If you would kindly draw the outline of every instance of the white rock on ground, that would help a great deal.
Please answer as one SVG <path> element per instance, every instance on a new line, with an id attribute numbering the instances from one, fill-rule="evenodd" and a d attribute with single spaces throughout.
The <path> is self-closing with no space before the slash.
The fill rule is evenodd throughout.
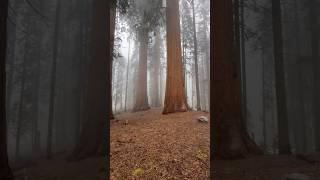
<path id="1" fill-rule="evenodd" d="M 204 116 L 201 116 L 197 118 L 199 122 L 201 122 L 205 123 L 209 122 L 208 118 Z"/>

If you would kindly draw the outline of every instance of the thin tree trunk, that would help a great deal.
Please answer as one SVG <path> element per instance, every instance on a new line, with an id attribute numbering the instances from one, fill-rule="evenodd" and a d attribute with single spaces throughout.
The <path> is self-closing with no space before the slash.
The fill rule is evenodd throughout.
<path id="1" fill-rule="evenodd" d="M 246 77 L 246 48 L 245 29 L 244 4 L 244 0 L 240 0 L 240 30 L 241 38 L 240 36 L 241 48 L 241 73 L 242 91 L 242 108 L 243 122 L 245 125 L 246 127 L 247 123 L 247 102 Z"/>
<path id="2" fill-rule="evenodd" d="M 166 85 L 165 100 L 164 105 L 163 114 L 178 112 L 184 112 L 189 109 L 186 98 L 185 93 L 185 89 L 183 75 L 183 67 L 181 55 L 181 39 L 180 37 L 179 0 L 167 0 L 167 12 L 166 16 L 167 24 L 167 78 Z"/>
<path id="3" fill-rule="evenodd" d="M 273 34 L 274 50 L 275 70 L 276 92 L 277 102 L 278 124 L 278 132 L 279 140 L 278 138 L 279 146 L 279 154 L 290 154 L 291 150 L 289 142 L 289 132 L 287 112 L 285 78 L 284 60 L 283 53 L 283 47 L 282 26 L 282 22 L 281 5 L 280 0 L 272 0 L 272 12 Z"/>
<path id="4" fill-rule="evenodd" d="M 127 111 L 127 99 L 128 83 L 129 75 L 130 59 L 130 55 L 131 45 L 131 41 L 129 38 L 129 47 L 128 52 L 127 63 L 126 78 L 126 82 L 125 97 L 125 111 Z"/>
<path id="5" fill-rule="evenodd" d="M 306 131 L 305 114 L 303 106 L 305 104 L 303 96 L 303 89 L 301 83 L 303 82 L 302 73 L 302 68 L 299 63 L 301 54 L 300 53 L 300 39 L 299 41 L 300 34 L 299 15 L 299 11 L 300 11 L 298 7 L 297 0 L 294 0 L 294 20 L 295 26 L 296 26 L 294 30 L 295 38 L 295 51 L 297 54 L 295 68 L 292 73 L 295 77 L 294 84 L 295 89 L 296 87 L 296 91 L 297 98 L 296 96 L 298 102 L 296 104 L 297 117 L 296 118 L 297 122 L 295 124 L 296 134 L 295 132 L 296 149 L 296 153 L 299 154 L 305 153 L 307 148 L 306 137 Z"/>
<path id="6" fill-rule="evenodd" d="M 241 100 L 242 114 L 243 118 L 242 118 L 245 128 L 246 126 L 246 119 L 245 115 L 246 107 L 246 103 L 245 99 L 246 99 L 245 95 L 246 93 L 243 88 L 244 87 L 244 83 L 246 82 L 244 78 L 245 78 L 244 74 L 245 72 L 243 68 L 244 68 L 243 59 L 242 53 L 243 53 L 242 47 L 244 42 L 241 42 L 241 40 L 243 41 L 244 40 L 241 34 L 239 33 L 243 33 L 244 30 L 240 30 L 243 28 L 243 23 L 241 28 L 241 23 L 242 17 L 240 15 L 240 1 L 239 0 L 235 0 L 234 3 L 234 20 L 235 20 L 234 24 L 235 32 L 235 43 L 236 45 L 235 58 L 238 58 L 240 63 L 239 64 L 240 79 L 241 95 Z M 241 11 L 243 11 L 243 7 L 241 7 L 242 8 Z"/>
<path id="7" fill-rule="evenodd" d="M 197 103 L 197 107 L 196 107 L 198 111 L 201 111 L 200 91 L 199 78 L 198 57 L 198 46 L 197 37 L 196 26 L 195 13 L 194 0 L 191 1 L 192 6 L 193 20 L 193 29 L 194 47 L 194 51 L 195 65 L 195 69 L 196 87 L 196 91 Z"/>
<path id="8" fill-rule="evenodd" d="M 159 81 L 160 90 L 159 88 L 160 98 L 160 105 L 163 106 L 163 70 L 161 66 L 161 63 L 159 68 L 160 70 L 159 74 L 160 72 L 160 81 L 159 79 L 160 83 Z"/>
<path id="9" fill-rule="evenodd" d="M 33 114 L 34 112 L 33 129 L 33 135 L 32 140 L 33 138 L 33 143 L 32 148 L 35 153 L 39 152 L 40 144 L 40 142 L 36 140 L 38 140 L 37 134 L 38 136 L 38 128 L 39 110 L 39 94 L 40 78 L 40 74 L 41 66 L 40 57 L 38 57 L 39 59 L 37 63 L 35 71 L 36 71 L 34 78 L 35 79 L 34 86 L 34 101 L 33 99 L 34 105 L 34 109 Z"/>
<path id="10" fill-rule="evenodd" d="M 266 117 L 266 97 L 265 80 L 265 65 L 266 61 L 265 63 L 264 53 L 262 53 L 262 115 L 263 131 L 263 139 L 264 151 L 268 150 L 267 149 L 267 132 L 266 119 L 265 115 Z"/>
<path id="11" fill-rule="evenodd" d="M 116 70 L 115 68 L 115 74 L 114 72 L 115 76 L 112 78 L 115 79 L 116 82 L 114 82 L 118 84 L 115 85 L 114 83 L 115 89 L 114 88 L 115 93 L 115 104 L 114 113 L 117 114 L 118 99 L 118 90 L 119 76 L 119 70 Z"/>
<path id="12" fill-rule="evenodd" d="M 13 28 L 9 30 L 8 34 L 8 41 L 7 39 L 8 47 L 7 58 L 6 63 L 8 63 L 9 70 L 7 69 L 6 68 L 7 73 L 6 92 L 6 104 L 8 112 L 9 112 L 7 115 L 8 120 L 10 121 L 10 119 L 9 114 L 10 114 L 12 93 L 14 83 L 14 74 L 16 69 L 15 65 L 16 57 L 15 48 L 16 50 L 17 33 L 17 29 L 16 25 L 11 25 Z M 11 7 L 15 9 L 18 9 L 21 3 L 15 3 L 11 2 Z M 12 18 L 14 22 L 17 22 L 17 16 L 13 16 Z M 11 59 L 10 60 L 8 56 L 10 54 L 12 55 Z M 9 46 L 10 42 L 13 44 L 12 47 Z M 11 37 L 9 35 L 12 34 Z"/>
<path id="13" fill-rule="evenodd" d="M 26 68 L 26 58 L 28 43 L 28 39 L 26 39 L 25 46 L 25 52 L 24 59 L 22 65 L 21 81 L 20 96 L 19 107 L 18 114 L 19 112 L 17 124 L 16 141 L 16 147 L 15 156 L 16 160 L 19 160 L 20 156 L 20 147 L 22 122 L 24 117 L 24 97 L 25 84 Z"/>
<path id="14" fill-rule="evenodd" d="M 187 63 L 186 54 L 185 50 L 186 52 L 186 46 L 183 41 L 183 47 L 182 45 L 183 49 L 183 77 L 185 85 L 185 90 L 186 100 L 188 96 L 187 88 L 188 90 L 187 81 L 187 72 L 186 65 Z"/>
<path id="15" fill-rule="evenodd" d="M 51 71 L 51 81 L 50 88 L 49 113 L 48 126 L 47 145 L 47 159 L 51 159 L 52 157 L 52 149 L 53 131 L 53 127 L 55 103 L 55 96 L 56 86 L 55 88 L 56 80 L 56 70 L 58 54 L 59 33 L 60 25 L 60 10 L 61 2 L 62 1 L 58 0 L 56 6 L 56 21 L 54 33 L 53 56 Z"/>
<path id="16" fill-rule="evenodd" d="M 121 81 L 120 88 L 120 110 L 119 108 L 120 112 L 123 111 L 123 76 L 121 73 L 120 80 Z"/>
<path id="17" fill-rule="evenodd" d="M 155 107 L 159 107 L 161 106 L 160 104 L 159 87 L 160 69 L 160 45 L 161 41 L 159 31 L 158 31 L 155 38 L 154 53 L 154 68 L 153 66 L 154 73 L 152 74 L 153 80 L 153 104 Z"/>
<path id="18" fill-rule="evenodd" d="M 116 21 L 116 9 L 114 6 L 110 8 L 110 26 L 110 58 L 111 64 L 110 68 L 112 68 L 108 71 L 110 71 L 110 82 L 112 82 L 112 70 L 113 58 L 114 42 L 115 27 Z M 114 116 L 112 110 L 112 106 L 110 106 L 110 119 L 114 119 Z M 109 103 L 112 104 L 112 90 L 109 95 L 110 101 Z"/>

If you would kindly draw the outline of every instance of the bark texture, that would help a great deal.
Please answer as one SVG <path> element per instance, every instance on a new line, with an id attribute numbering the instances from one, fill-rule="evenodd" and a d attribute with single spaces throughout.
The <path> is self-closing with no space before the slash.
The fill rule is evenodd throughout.
<path id="1" fill-rule="evenodd" d="M 165 97 L 164 104 L 163 114 L 178 112 L 183 112 L 188 111 L 189 108 L 187 102 L 185 93 L 185 89 L 183 71 L 183 66 L 181 54 L 181 42 L 180 33 L 179 4 L 179 0 L 167 0 L 167 9 L 166 13 L 167 27 L 167 76 Z"/>
<path id="2" fill-rule="evenodd" d="M 236 60 L 240 58 L 234 58 L 233 54 L 235 50 L 233 39 L 233 9 L 232 0 L 225 0 L 223 1 L 214 1 L 213 4 L 214 8 L 213 21 L 214 23 L 213 28 L 214 43 L 213 41 L 214 48 L 212 68 L 213 70 L 213 87 L 211 88 L 212 108 L 211 110 L 213 118 L 212 126 L 213 136 L 212 141 L 214 147 L 213 152 L 215 158 L 219 157 L 228 159 L 244 157 L 247 153 L 262 153 L 256 145 L 249 137 L 242 122 L 241 107 L 241 101 L 240 78 L 239 71 Z"/>

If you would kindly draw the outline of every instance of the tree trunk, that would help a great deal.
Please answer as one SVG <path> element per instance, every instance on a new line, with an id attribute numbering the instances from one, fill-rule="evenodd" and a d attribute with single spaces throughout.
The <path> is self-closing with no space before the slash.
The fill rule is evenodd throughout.
<path id="1" fill-rule="evenodd" d="M 127 109 L 127 98 L 128 92 L 127 94 L 128 88 L 128 82 L 129 76 L 129 72 L 130 68 L 129 70 L 130 64 L 130 56 L 131 44 L 131 40 L 129 39 L 128 38 L 129 42 L 129 47 L 128 52 L 127 63 L 126 78 L 126 84 L 125 88 L 126 86 L 125 93 L 125 105 L 124 109 L 125 108 L 124 110 L 126 113 Z"/>
<path id="2" fill-rule="evenodd" d="M 246 95 L 245 97 L 246 92 L 244 88 L 245 78 L 244 73 L 245 75 L 245 69 L 244 67 L 245 65 L 243 61 L 243 57 L 241 53 L 243 53 L 243 51 L 241 51 L 241 48 L 245 48 L 242 46 L 244 46 L 243 42 L 244 40 L 240 33 L 244 33 L 242 29 L 244 24 L 243 23 L 241 28 L 240 21 L 242 15 L 240 16 L 240 2 L 239 0 L 235 0 L 234 3 L 234 29 L 236 49 L 235 50 L 235 58 L 239 59 L 238 61 L 237 59 L 240 75 L 240 79 L 241 97 L 242 117 L 244 118 L 242 118 L 245 128 L 246 126 L 246 121 L 247 123 L 246 117 L 246 113 L 245 115 L 246 109 Z M 243 6 L 242 8 L 241 10 L 243 10 Z M 242 6 L 244 5 L 242 4 L 241 4 Z"/>
<path id="3" fill-rule="evenodd" d="M 34 153 L 35 153 L 39 152 L 40 146 L 40 142 L 36 141 L 38 140 L 37 135 L 38 129 L 39 111 L 39 94 L 40 80 L 40 76 L 41 66 L 40 57 L 38 57 L 39 59 L 36 66 L 35 71 L 36 71 L 34 75 L 34 96 L 33 101 L 34 105 L 33 114 L 34 112 L 33 127 L 33 135 L 32 140 L 33 138 L 33 143 L 32 148 Z"/>
<path id="4" fill-rule="evenodd" d="M 215 157 L 230 158 L 236 158 L 243 157 L 249 153 L 261 153 L 260 149 L 257 146 L 250 138 L 242 122 L 241 109 L 241 95 L 239 70 L 235 62 L 238 58 L 233 61 L 233 54 L 235 50 L 233 42 L 233 11 L 232 0 L 226 0 L 222 1 L 213 1 L 214 12 L 213 16 L 214 28 L 213 33 L 214 37 L 214 48 L 213 63 L 211 63 L 213 80 L 213 86 L 211 89 L 212 93 L 211 98 L 211 110 L 213 118 L 212 126 L 213 136 L 212 138 L 214 147 L 213 152 Z"/>
<path id="5" fill-rule="evenodd" d="M 89 63 L 88 84 L 88 92 L 87 96 L 88 98 L 87 115 L 80 135 L 80 139 L 77 143 L 75 150 L 71 159 L 77 160 L 98 155 L 101 149 L 102 155 L 109 154 L 109 144 L 106 143 L 109 136 L 108 130 L 109 126 L 108 120 L 110 116 L 108 114 L 112 112 L 110 107 L 111 97 L 111 78 L 111 56 L 110 49 L 108 49 L 108 45 L 111 41 L 110 40 L 111 29 L 109 28 L 110 18 L 108 18 L 111 6 L 109 1 L 94 0 L 92 7 L 94 9 L 92 19 L 91 43 L 92 51 L 91 50 L 92 55 Z"/>
<path id="6" fill-rule="evenodd" d="M 179 0 L 167 0 L 167 10 L 166 14 L 167 26 L 167 76 L 165 98 L 164 105 L 163 114 L 178 112 L 183 112 L 188 111 L 189 107 L 188 108 L 187 100 L 185 94 L 185 88 L 183 74 L 183 67 L 181 53 L 181 42 L 180 33 L 179 4 Z"/>
<path id="7" fill-rule="evenodd" d="M 47 159 L 51 159 L 52 157 L 52 148 L 53 130 L 54 112 L 55 98 L 55 94 L 56 86 L 55 88 L 56 80 L 56 70 L 58 51 L 59 36 L 60 20 L 60 10 L 61 2 L 62 1 L 58 0 L 56 6 L 56 21 L 54 33 L 53 56 L 51 71 L 51 81 L 50 88 L 49 113 L 48 126 L 47 145 Z"/>
<path id="8" fill-rule="evenodd" d="M 17 29 L 16 25 L 13 24 L 11 25 L 12 29 L 9 29 L 8 34 L 8 38 L 7 43 L 8 41 L 8 47 L 7 58 L 6 62 L 9 69 L 6 69 L 7 73 L 6 92 L 6 105 L 8 113 L 7 116 L 8 121 L 12 120 L 11 119 L 10 115 L 11 105 L 12 92 L 14 84 L 14 76 L 16 69 L 15 65 L 16 57 L 16 52 L 15 54 L 16 49 L 17 33 Z M 21 8 L 20 7 L 21 2 L 15 3 L 11 2 L 11 8 L 17 9 Z M 17 22 L 17 15 L 16 15 L 12 17 L 12 21 L 15 22 Z M 11 45 L 10 46 L 10 41 L 13 44 Z M 9 54 L 11 55 L 9 59 Z"/>
<path id="9" fill-rule="evenodd" d="M 159 84 L 160 88 L 159 91 L 160 105 L 163 106 L 163 70 L 161 65 L 161 63 L 159 68 L 160 70 L 159 74 L 160 72 L 159 77 L 160 75 L 159 79 L 160 77 Z"/>
<path id="10" fill-rule="evenodd" d="M 282 22 L 281 5 L 280 0 L 272 0 L 272 12 L 273 34 L 274 50 L 275 70 L 276 92 L 277 102 L 278 124 L 278 132 L 279 140 L 278 138 L 279 146 L 279 154 L 290 154 L 291 150 L 289 142 L 289 136 L 287 112 L 285 78 L 284 60 L 283 53 L 283 47 L 282 26 Z"/>
<path id="11" fill-rule="evenodd" d="M 192 0 L 191 3 L 192 7 L 193 19 L 193 31 L 194 49 L 195 67 L 195 71 L 196 85 L 196 89 L 197 105 L 196 107 L 198 111 L 201 111 L 200 91 L 199 81 L 199 77 L 198 58 L 198 48 L 197 37 L 196 26 L 195 13 L 194 0 Z"/>
<path id="12" fill-rule="evenodd" d="M 266 151 L 267 149 L 267 130 L 266 113 L 266 98 L 267 98 L 265 82 L 266 82 L 265 77 L 266 72 L 265 71 L 265 66 L 266 60 L 264 56 L 264 53 L 262 53 L 262 117 L 263 135 L 263 150 Z"/>
<path id="13" fill-rule="evenodd" d="M 113 57 L 114 41 L 115 28 L 116 18 L 116 8 L 114 7 L 113 6 L 110 10 L 110 42 L 110 59 L 111 63 L 110 70 L 110 81 L 108 82 L 112 82 L 112 67 Z M 113 110 L 112 112 L 112 107 L 111 105 L 109 110 L 110 112 L 110 119 L 114 119 Z M 113 104 L 112 103 L 112 91 L 110 91 L 109 98 L 110 98 L 110 102 L 107 103 Z"/>
<path id="14" fill-rule="evenodd" d="M 115 102 L 114 113 L 117 114 L 118 98 L 118 92 L 119 88 L 118 90 L 119 86 L 118 88 L 119 78 L 119 70 L 116 70 L 116 66 L 115 65 L 115 70 L 113 71 L 115 71 L 113 79 L 116 81 L 114 82 L 118 84 L 114 84 L 115 88 L 114 87 L 115 96 L 115 100 L 114 100 Z"/>
<path id="15" fill-rule="evenodd" d="M 13 176 L 10 169 L 8 162 L 7 143 L 7 131 L 6 110 L 6 102 L 5 98 L 6 94 L 5 88 L 6 90 L 6 80 L 5 63 L 7 48 L 6 50 L 7 44 L 7 27 L 8 5 L 8 0 L 4 0 L 0 1 L 0 37 L 1 35 L 0 42 L 0 80 L 1 84 L 0 93 L 0 103 L 1 101 L 0 108 L 0 145 L 1 143 L 0 150 L 0 179 L 5 180 L 13 180 Z"/>
<path id="16" fill-rule="evenodd" d="M 153 106 L 155 107 L 159 107 L 161 106 L 160 101 L 159 89 L 160 67 L 160 45 L 161 41 L 159 31 L 158 31 L 155 38 L 154 51 L 154 58 L 153 62 L 154 68 L 153 66 L 154 73 L 151 75 L 153 79 L 153 91 L 152 95 L 153 101 Z"/>
<path id="17" fill-rule="evenodd" d="M 294 22 L 295 26 L 294 31 L 295 36 L 294 37 L 295 41 L 296 63 L 293 70 L 292 71 L 293 78 L 294 92 L 295 92 L 294 97 L 295 95 L 294 100 L 297 101 L 294 105 L 295 105 L 294 113 L 296 121 L 294 124 L 295 132 L 295 142 L 296 154 L 301 154 L 306 153 L 307 146 L 306 143 L 306 124 L 305 120 L 304 109 L 303 107 L 305 103 L 304 101 L 303 94 L 303 88 L 301 84 L 303 80 L 302 76 L 303 72 L 302 68 L 299 62 L 301 57 L 300 50 L 301 49 L 299 36 L 300 38 L 300 28 L 299 15 L 300 17 L 299 11 L 298 4 L 297 0 L 293 0 L 294 6 Z"/>
<path id="18" fill-rule="evenodd" d="M 20 147 L 22 124 L 24 117 L 24 101 L 25 96 L 24 95 L 25 89 L 26 65 L 27 48 L 29 43 L 28 44 L 28 39 L 26 39 L 25 46 L 25 53 L 22 65 L 21 81 L 20 94 L 19 107 L 18 114 L 19 112 L 17 124 L 16 141 L 16 147 L 15 156 L 16 160 L 19 160 L 20 156 Z"/>
<path id="19" fill-rule="evenodd" d="M 133 111 L 135 112 L 140 111 L 148 110 L 150 108 L 148 102 L 147 83 L 147 59 L 148 39 L 148 32 L 146 29 L 142 29 L 139 33 L 139 40 L 140 44 L 139 51 L 139 63 L 137 87 L 135 103 Z"/>
<path id="20" fill-rule="evenodd" d="M 246 85 L 246 49 L 245 44 L 246 46 L 245 40 L 246 42 L 245 35 L 245 26 L 244 7 L 244 0 L 240 0 L 240 37 L 241 51 L 241 71 L 242 97 L 242 108 L 243 122 L 246 126 L 247 122 L 247 97 L 246 92 L 247 94 Z"/>

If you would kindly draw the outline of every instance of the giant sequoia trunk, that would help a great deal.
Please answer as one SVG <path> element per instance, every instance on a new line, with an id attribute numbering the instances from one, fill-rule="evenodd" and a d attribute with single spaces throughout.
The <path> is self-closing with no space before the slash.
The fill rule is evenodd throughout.
<path id="1" fill-rule="evenodd" d="M 223 1 L 213 1 L 214 11 L 213 18 L 214 26 L 213 33 L 214 39 L 213 70 L 213 86 L 211 89 L 211 102 L 213 122 L 212 128 L 213 134 L 212 142 L 214 147 L 213 151 L 215 157 L 230 158 L 236 158 L 243 157 L 249 153 L 261 153 L 258 147 L 250 138 L 242 122 L 241 107 L 241 103 L 240 78 L 239 71 L 236 60 L 239 58 L 233 59 L 234 47 L 233 40 L 233 25 L 232 0 L 225 0 Z"/>
<path id="2" fill-rule="evenodd" d="M 148 32 L 146 29 L 142 29 L 139 33 L 139 38 L 140 44 L 139 51 L 139 60 L 138 75 L 138 79 L 136 88 L 137 88 L 135 99 L 135 104 L 133 110 L 134 112 L 139 111 L 147 110 L 150 108 L 148 102 L 147 83 L 147 59 L 148 39 Z"/>
<path id="3" fill-rule="evenodd" d="M 106 142 L 109 137 L 107 130 L 109 126 L 108 121 L 111 108 L 109 107 L 111 102 L 110 95 L 111 86 L 110 79 L 110 69 L 111 60 L 110 49 L 108 49 L 108 44 L 110 41 L 110 35 L 109 37 L 110 30 L 109 26 L 110 20 L 109 18 L 110 2 L 105 0 L 94 0 L 92 7 L 94 9 L 92 18 L 91 47 L 92 58 L 89 62 L 88 85 L 87 98 L 88 96 L 87 116 L 85 120 L 81 134 L 73 155 L 72 159 L 81 159 L 98 155 L 100 149 L 103 154 L 109 154 L 109 146 Z"/>
<path id="4" fill-rule="evenodd" d="M 0 179 L 3 180 L 13 180 L 13 177 L 8 163 L 7 144 L 7 129 L 5 101 L 5 89 L 6 85 L 5 80 L 5 60 L 6 56 L 7 36 L 7 24 L 8 4 L 8 0 L 4 0 L 0 1 L 0 84 L 0 138 L 0 145 L 1 143 L 0 150 Z"/>
<path id="5" fill-rule="evenodd" d="M 167 10 L 166 14 L 167 26 L 167 76 L 165 97 L 164 104 L 163 114 L 178 112 L 184 112 L 189 109 L 186 98 L 185 91 L 183 71 L 183 66 L 181 54 L 181 42 L 180 33 L 179 4 L 179 0 L 167 0 Z"/>

